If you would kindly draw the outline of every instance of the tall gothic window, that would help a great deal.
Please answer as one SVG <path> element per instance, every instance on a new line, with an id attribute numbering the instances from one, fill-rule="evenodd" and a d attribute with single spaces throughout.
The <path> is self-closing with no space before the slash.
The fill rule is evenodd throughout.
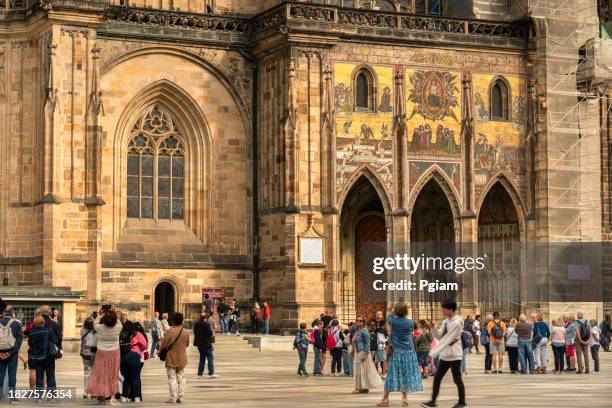
<path id="1" fill-rule="evenodd" d="M 509 120 L 509 89 L 507 83 L 499 77 L 492 85 L 490 91 L 490 110 L 491 120 Z"/>
<path id="2" fill-rule="evenodd" d="M 185 150 L 180 133 L 169 113 L 160 106 L 154 105 L 145 112 L 132 128 L 130 141 L 128 146 L 127 169 L 127 212 L 129 218 L 168 219 L 184 219 L 184 184 Z"/>

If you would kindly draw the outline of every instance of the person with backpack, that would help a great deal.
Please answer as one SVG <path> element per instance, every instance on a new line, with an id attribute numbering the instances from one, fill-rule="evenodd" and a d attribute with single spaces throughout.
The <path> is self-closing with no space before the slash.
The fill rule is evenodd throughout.
<path id="1" fill-rule="evenodd" d="M 517 374 L 519 370 L 518 347 L 518 335 L 516 331 L 517 319 L 513 317 L 510 321 L 509 327 L 507 328 L 506 339 L 506 350 L 508 354 L 509 364 L 511 374 Z"/>
<path id="2" fill-rule="evenodd" d="M 318 376 L 323 375 L 322 357 L 326 352 L 326 346 L 323 340 L 322 331 L 322 324 L 321 320 L 317 319 L 314 322 L 313 329 L 310 334 L 311 342 L 313 346 L 314 356 L 313 375 Z"/>
<path id="3" fill-rule="evenodd" d="M 86 399 L 88 398 L 87 390 L 89 381 L 91 374 L 96 351 L 97 337 L 94 328 L 94 318 L 88 317 L 84 322 L 83 326 L 80 331 L 81 342 L 80 349 L 80 355 L 82 359 L 84 374 L 84 391 L 83 398 Z"/>
<path id="4" fill-rule="evenodd" d="M 16 376 L 18 364 L 18 356 L 23 340 L 22 324 L 6 312 L 7 304 L 0 298 L 0 384 L 4 384 L 5 380 L 5 376 L 8 376 L 8 385 L 10 390 L 16 389 Z M 6 398 L 3 392 L 2 398 Z"/>
<path id="5" fill-rule="evenodd" d="M 305 322 L 301 322 L 297 331 L 294 338 L 294 344 L 293 342 L 294 349 L 298 351 L 299 361 L 297 375 L 301 376 L 308 377 L 309 375 L 306 369 L 306 365 L 308 350 L 308 346 L 310 342 L 310 337 L 306 330 L 307 326 Z"/>
<path id="6" fill-rule="evenodd" d="M 332 359 L 331 366 L 331 376 L 340 376 L 342 371 L 342 341 L 343 337 L 341 329 L 338 320 L 333 320 L 330 326 L 326 342 L 326 346 L 331 355 Z"/>
<path id="7" fill-rule="evenodd" d="M 342 328 L 343 345 L 342 348 L 342 358 L 344 374 L 347 376 L 352 376 L 352 361 L 350 357 L 350 347 L 352 340 L 352 335 L 351 326 L 355 326 L 353 322 L 349 322 L 349 326 L 343 325 Z"/>
<path id="8" fill-rule="evenodd" d="M 463 350 L 463 354 L 461 364 L 461 371 L 463 375 L 467 375 L 467 363 L 466 359 L 473 345 L 473 337 L 471 332 L 463 330 L 461 334 L 461 341 Z"/>
<path id="9" fill-rule="evenodd" d="M 575 324 L 577 328 L 576 332 L 575 343 L 574 342 L 577 358 L 577 363 L 578 369 L 576 374 L 589 374 L 590 369 L 589 354 L 589 348 L 588 344 L 591 336 L 591 326 L 587 319 L 584 318 L 584 313 L 581 311 L 577 311 L 577 319 Z"/>
<path id="10" fill-rule="evenodd" d="M 493 321 L 493 315 L 490 314 L 485 317 L 485 324 L 482 329 L 480 333 L 480 343 L 485 349 L 485 360 L 484 358 L 485 369 L 484 374 L 491 374 L 492 362 L 492 355 L 490 351 L 490 337 L 488 332 L 486 328 L 487 328 L 488 324 Z"/>
<path id="11" fill-rule="evenodd" d="M 420 328 L 420 332 L 419 336 L 415 339 L 417 359 L 419 364 L 422 371 L 421 375 L 421 379 L 426 379 L 428 375 L 429 357 L 429 352 L 431 348 L 433 339 L 433 335 L 430 330 L 429 326 L 425 320 L 420 320 L 419 323 Z"/>
<path id="12" fill-rule="evenodd" d="M 466 319 L 464 321 L 464 328 L 463 330 L 467 332 L 472 336 L 473 336 L 473 332 L 474 324 L 475 320 L 470 316 L 472 315 L 468 315 Z M 474 345 L 475 342 L 473 338 L 472 341 L 472 346 L 468 352 L 471 353 L 471 349 Z"/>
<path id="13" fill-rule="evenodd" d="M 434 337 L 439 340 L 438 344 L 429 352 L 432 358 L 440 358 L 439 366 L 434 379 L 431 401 L 419 403 L 424 407 L 428 408 L 437 406 L 436 401 L 440 391 L 440 386 L 443 379 L 449 369 L 450 369 L 458 391 L 458 401 L 452 408 L 467 408 L 465 392 L 465 388 L 461 374 L 461 363 L 463 352 L 461 342 L 461 335 L 463 326 L 461 317 L 456 314 L 457 306 L 457 302 L 450 300 L 441 302 L 442 313 L 445 318 L 440 331 L 436 326 L 434 322 L 431 323 Z"/>
<path id="14" fill-rule="evenodd" d="M 534 357 L 532 347 L 532 335 L 533 329 L 532 325 L 528 322 L 525 314 L 521 314 L 519 317 L 519 322 L 516 326 L 516 332 L 518 336 L 518 348 L 520 367 L 520 374 L 527 374 L 527 368 L 530 374 L 535 374 L 535 368 Z"/>
<path id="15" fill-rule="evenodd" d="M 537 374 L 547 374 L 547 347 L 551 334 L 548 325 L 543 321 L 543 317 L 541 313 L 537 313 L 536 321 L 533 325 L 533 344 L 537 369 Z"/>
<path id="16" fill-rule="evenodd" d="M 121 402 L 141 402 L 141 357 L 148 347 L 146 339 L 141 332 L 138 331 L 135 323 L 127 321 L 120 336 L 121 364 L 121 373 L 123 377 L 123 386 L 121 398 Z"/>
<path id="17" fill-rule="evenodd" d="M 492 357 L 493 374 L 497 373 L 502 374 L 503 360 L 503 356 L 505 352 L 505 337 L 507 330 L 505 322 L 501 320 L 500 313 L 496 311 L 493 314 L 493 320 L 487 324 L 487 331 L 489 335 L 489 351 Z"/>

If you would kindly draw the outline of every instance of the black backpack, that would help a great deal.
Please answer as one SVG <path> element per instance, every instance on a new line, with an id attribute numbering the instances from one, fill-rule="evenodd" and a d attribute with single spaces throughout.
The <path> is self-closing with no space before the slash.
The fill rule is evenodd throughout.
<path id="1" fill-rule="evenodd" d="M 131 338 L 125 333 L 121 333 L 120 336 L 119 340 L 120 352 L 122 354 L 126 354 L 130 352 L 131 350 Z"/>
<path id="2" fill-rule="evenodd" d="M 461 337 L 462 347 L 464 349 L 471 349 L 473 345 L 473 337 L 471 333 L 467 331 L 462 331 Z"/>
<path id="3" fill-rule="evenodd" d="M 584 342 L 588 341 L 591 335 L 588 324 L 585 320 L 585 322 L 580 322 L 580 326 L 579 330 L 580 335 L 580 339 Z"/>

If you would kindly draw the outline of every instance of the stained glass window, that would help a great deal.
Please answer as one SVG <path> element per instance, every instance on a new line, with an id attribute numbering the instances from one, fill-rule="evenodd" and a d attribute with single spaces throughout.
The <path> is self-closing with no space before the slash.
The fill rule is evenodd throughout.
<path id="1" fill-rule="evenodd" d="M 133 127 L 132 134 L 128 148 L 127 167 L 127 212 L 129 218 L 173 219 L 184 219 L 184 163 L 185 149 L 179 131 L 168 112 L 158 105 L 154 105 L 145 112 Z"/>

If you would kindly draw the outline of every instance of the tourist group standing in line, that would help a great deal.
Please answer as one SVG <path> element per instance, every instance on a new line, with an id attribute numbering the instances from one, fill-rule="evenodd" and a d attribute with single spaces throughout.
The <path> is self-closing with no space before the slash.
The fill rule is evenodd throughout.
<path id="1" fill-rule="evenodd" d="M 548 347 L 552 350 L 554 365 L 553 373 L 558 374 L 565 373 L 588 374 L 592 372 L 598 374 L 600 369 L 599 360 L 600 348 L 609 352 L 609 340 L 612 333 L 612 323 L 608 313 L 600 324 L 594 319 L 588 320 L 581 310 L 575 313 L 565 313 L 559 318 L 551 320 L 550 324 L 545 322 L 541 313 L 534 313 L 529 316 L 522 314 L 517 318 L 512 318 L 508 321 L 503 320 L 498 312 L 486 316 L 482 331 L 472 331 L 473 338 L 478 339 L 485 350 L 484 374 L 502 374 L 504 355 L 507 351 L 510 374 L 549 374 L 548 361 Z M 464 330 L 471 326 L 468 318 L 464 323 Z M 590 360 L 594 361 L 592 371 Z"/>

